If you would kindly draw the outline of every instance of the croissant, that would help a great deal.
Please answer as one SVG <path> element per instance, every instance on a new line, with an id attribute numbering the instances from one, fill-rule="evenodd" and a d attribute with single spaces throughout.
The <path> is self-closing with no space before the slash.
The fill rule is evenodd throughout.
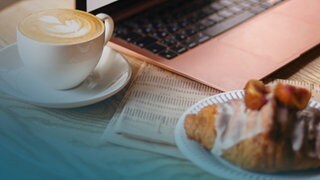
<path id="1" fill-rule="evenodd" d="M 283 171 L 312 169 L 320 167 L 320 111 L 315 108 L 307 107 L 311 94 L 309 91 L 303 88 L 282 84 L 278 84 L 274 86 L 268 86 L 257 80 L 251 80 L 246 85 L 244 90 L 245 94 L 243 100 L 235 100 L 222 104 L 209 105 L 203 108 L 196 114 L 191 114 L 186 116 L 184 123 L 185 130 L 188 138 L 196 141 L 213 154 L 220 156 L 233 164 L 247 170 L 262 172 L 279 172 Z"/>

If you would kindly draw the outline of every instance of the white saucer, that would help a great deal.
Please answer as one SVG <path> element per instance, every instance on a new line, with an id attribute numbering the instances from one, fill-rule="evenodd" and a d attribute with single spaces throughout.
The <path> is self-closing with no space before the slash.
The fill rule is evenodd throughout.
<path id="1" fill-rule="evenodd" d="M 106 46 L 103 53 L 103 54 L 99 63 L 94 71 L 82 84 L 75 88 L 68 90 L 56 90 L 51 88 L 29 73 L 22 63 L 19 57 L 16 44 L 14 44 L 6 48 L 0 50 L 0 90 L 23 101 L 36 105 L 41 106 L 55 108 L 68 108 L 79 107 L 95 103 L 103 100 L 113 95 L 121 90 L 129 82 L 132 72 L 130 66 L 127 61 L 122 55 Z"/>

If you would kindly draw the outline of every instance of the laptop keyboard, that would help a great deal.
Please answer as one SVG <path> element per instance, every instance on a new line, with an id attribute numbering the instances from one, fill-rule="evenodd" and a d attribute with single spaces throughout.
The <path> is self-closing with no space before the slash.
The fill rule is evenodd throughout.
<path id="1" fill-rule="evenodd" d="M 115 36 L 125 41 L 136 45 L 169 60 L 181 54 L 214 37 L 272 7 L 283 1 L 284 0 L 191 0 L 170 0 L 135 15 L 117 22 L 114 33 Z"/>

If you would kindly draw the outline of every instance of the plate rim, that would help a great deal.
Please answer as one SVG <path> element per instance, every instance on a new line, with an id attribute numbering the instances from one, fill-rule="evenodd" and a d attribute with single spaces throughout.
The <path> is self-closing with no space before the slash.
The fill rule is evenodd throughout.
<path id="1" fill-rule="evenodd" d="M 320 172 L 314 177 L 304 177 L 300 176 L 294 177 L 290 176 L 282 176 L 278 173 L 261 173 L 252 171 L 248 171 L 234 165 L 221 157 L 210 154 L 212 157 L 216 158 L 219 163 L 226 165 L 230 171 L 235 172 L 230 175 L 219 171 L 213 173 L 212 167 L 208 167 L 204 164 L 197 161 L 195 157 L 190 157 L 188 150 L 184 146 L 183 139 L 184 141 L 184 136 L 189 143 L 196 143 L 196 146 L 205 149 L 201 145 L 194 141 L 187 138 L 184 127 L 184 121 L 185 117 L 193 111 L 198 112 L 195 108 L 201 108 L 200 105 L 203 104 L 209 105 L 208 102 L 209 101 L 220 96 L 228 94 L 237 94 L 237 93 L 243 96 L 227 100 L 229 101 L 235 99 L 242 99 L 244 94 L 243 88 L 238 90 L 234 90 L 220 93 L 210 96 L 199 101 L 191 106 L 186 110 L 184 112 L 179 118 L 174 130 L 174 136 L 175 142 L 177 146 L 180 151 L 187 159 L 200 168 L 205 171 L 211 174 L 221 178 L 233 179 L 236 178 L 255 179 L 259 178 L 264 179 L 299 179 L 303 178 L 320 179 Z M 309 106 L 320 108 L 320 102 L 315 100 L 314 98 L 311 98 L 309 102 Z M 246 177 L 239 177 L 239 171 L 243 175 L 244 172 Z M 181 133 L 185 133 L 182 136 Z M 220 103 L 222 102 L 215 102 Z M 285 172 L 288 173 L 290 172 Z"/>

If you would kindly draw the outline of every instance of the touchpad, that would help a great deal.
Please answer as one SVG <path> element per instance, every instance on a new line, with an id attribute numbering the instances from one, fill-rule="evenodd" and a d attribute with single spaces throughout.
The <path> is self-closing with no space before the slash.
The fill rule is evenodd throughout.
<path id="1" fill-rule="evenodd" d="M 286 15 L 274 12 L 271 11 L 254 18 L 219 37 L 219 41 L 222 43 L 231 45 L 234 47 L 250 53 L 264 57 L 272 61 L 280 63 L 284 61 L 288 61 L 297 57 L 306 50 L 316 45 L 320 39 L 320 26 L 315 25 Z"/>

